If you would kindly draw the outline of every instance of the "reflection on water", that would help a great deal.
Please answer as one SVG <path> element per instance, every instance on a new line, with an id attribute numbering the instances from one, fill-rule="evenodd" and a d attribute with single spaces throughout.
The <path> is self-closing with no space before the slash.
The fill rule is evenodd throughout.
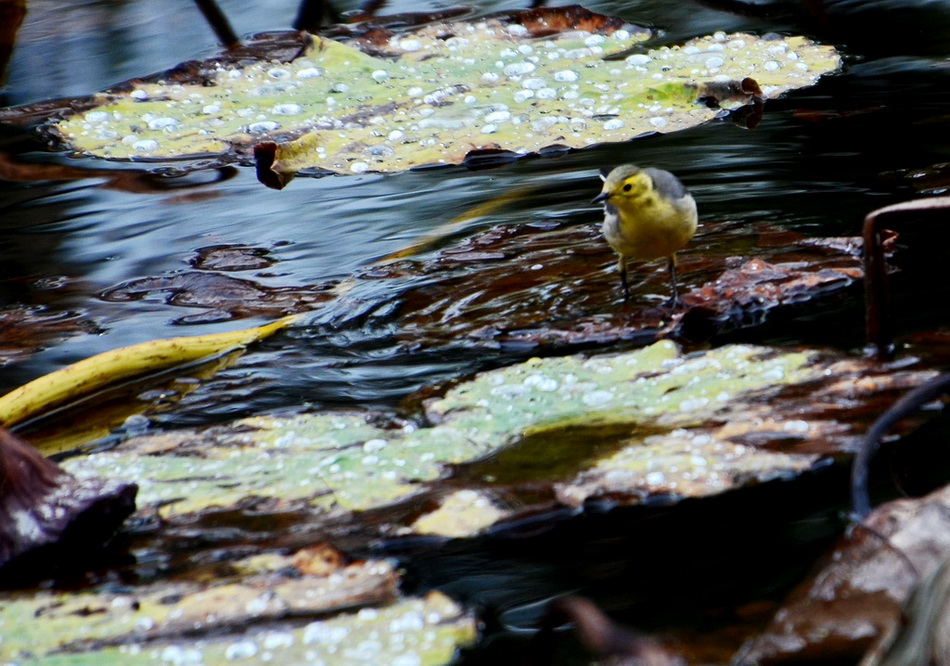
<path id="1" fill-rule="evenodd" d="M 53 155 L 33 159 L 94 170 L 87 179 L 32 183 L 0 182 L 0 297 L 5 304 L 43 304 L 55 311 L 80 311 L 106 332 L 72 338 L 0 374 L 0 392 L 87 355 L 152 338 L 229 330 L 237 324 L 185 308 L 158 291 L 137 299 L 100 297 L 131 281 L 182 282 L 201 248 L 236 245 L 267 249 L 273 265 L 232 269 L 224 274 L 271 289 L 334 284 L 488 199 L 522 188 L 531 190 L 524 197 L 467 223 L 460 236 L 489 225 L 585 225 L 595 230 L 601 214 L 586 203 L 597 190 L 596 169 L 627 162 L 655 165 L 675 172 L 694 191 L 704 221 L 774 222 L 825 235 L 854 235 L 868 210 L 913 194 L 913 181 L 901 174 L 945 161 L 946 63 L 915 55 L 857 62 L 813 88 L 768 104 L 763 122 L 752 132 L 725 121 L 679 133 L 572 153 L 556 159 L 532 159 L 486 172 L 449 168 L 389 176 L 299 177 L 282 192 L 263 188 L 247 167 L 228 179 L 174 178 L 174 171 L 152 166 L 169 190 L 116 186 L 116 178 L 128 165 L 100 165 Z M 510 359 L 501 352 L 426 354 L 392 345 L 392 330 L 374 328 L 372 316 L 363 327 L 300 329 L 268 342 L 159 418 L 170 424 L 201 423 L 235 415 L 310 405 L 392 406 L 414 388 Z M 32 3 L 11 68 L 6 98 L 10 103 L 84 92 L 213 50 L 213 37 L 200 21 L 189 19 L 193 4 L 184 0 L 158 18 L 146 2 L 73 3 L 67 11 L 54 3 Z M 663 39 L 673 40 L 716 30 L 791 30 L 795 15 L 768 22 L 683 3 L 602 3 L 587 3 L 593 9 L 664 27 Z M 269 3 L 266 17 L 254 2 L 235 2 L 226 9 L 239 32 L 282 27 L 291 21 L 297 2 Z M 393 296 L 382 287 L 332 307 L 385 308 Z M 41 78 L 28 74 L 34 61 L 51 58 L 53 52 L 68 55 Z M 929 280 L 926 261 L 908 270 L 907 280 Z M 937 326 L 945 322 L 935 313 L 919 325 Z M 69 39 L 50 40 L 69 24 Z M 847 338 L 837 344 L 854 347 L 861 341 Z M 392 12 L 409 8 L 390 2 Z M 332 321 L 332 310 L 317 319 Z M 522 269 L 514 258 L 512 274 Z"/>

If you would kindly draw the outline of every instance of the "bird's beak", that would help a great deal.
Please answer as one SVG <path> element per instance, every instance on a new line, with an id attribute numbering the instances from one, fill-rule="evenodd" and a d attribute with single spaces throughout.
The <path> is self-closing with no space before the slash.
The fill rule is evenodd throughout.
<path id="1" fill-rule="evenodd" d="M 591 200 L 590 204 L 596 204 L 604 202 L 610 197 L 610 193 L 606 192 L 602 192 Z"/>

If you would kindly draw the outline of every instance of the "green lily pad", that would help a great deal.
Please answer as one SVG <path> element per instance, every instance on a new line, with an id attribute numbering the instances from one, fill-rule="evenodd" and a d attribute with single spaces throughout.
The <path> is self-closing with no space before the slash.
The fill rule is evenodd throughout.
<path id="1" fill-rule="evenodd" d="M 835 404 L 840 386 L 875 369 L 865 361 L 827 360 L 816 352 L 775 350 L 738 344 L 684 357 L 673 342 L 662 342 L 624 354 L 537 359 L 479 375 L 424 405 L 430 426 L 395 423 L 387 427 L 381 415 L 354 413 L 315 413 L 286 418 L 255 417 L 200 433 L 180 432 L 132 439 L 114 450 L 65 461 L 66 469 L 79 477 L 104 476 L 134 479 L 139 486 L 139 506 L 146 511 L 158 509 L 169 521 L 208 510 L 254 506 L 256 511 L 296 509 L 323 515 L 326 520 L 393 505 L 410 497 L 439 495 L 439 479 L 456 474 L 451 491 L 533 480 L 551 485 L 561 504 L 579 508 L 589 496 L 627 493 L 633 501 L 645 494 L 666 493 L 695 497 L 808 469 L 819 456 L 849 446 L 852 426 L 839 423 L 827 412 L 789 398 L 784 418 L 771 398 L 786 388 L 819 385 L 808 390 L 822 404 Z M 464 494 L 442 501 L 444 515 L 457 515 L 474 533 L 513 514 L 511 505 L 487 503 L 478 495 Z M 867 401 L 895 382 L 919 381 L 920 373 L 905 370 L 881 380 Z M 445 521 L 418 522 L 424 532 L 460 536 L 457 528 L 432 527 Z M 780 449 L 749 443 L 782 441 Z M 839 408 L 845 418 L 853 395 Z M 811 441 L 822 441 L 822 450 L 808 448 Z"/>
<path id="2" fill-rule="evenodd" d="M 645 133 L 676 131 L 713 119 L 721 108 L 732 108 L 811 84 L 841 63 L 834 49 L 800 37 L 765 39 L 750 35 L 718 33 L 677 46 L 631 52 L 649 36 L 645 31 L 577 8 L 556 8 L 464 21 L 442 22 L 387 36 L 383 43 L 354 40 L 352 45 L 314 36 L 309 52 L 291 62 L 258 62 L 241 66 L 209 60 L 198 83 L 136 82 L 129 90 L 102 95 L 97 106 L 59 122 L 53 128 L 72 148 L 95 156 L 118 159 L 183 157 L 244 151 L 256 144 L 261 148 L 259 170 L 291 174 L 303 168 L 319 168 L 341 173 L 401 171 L 419 165 L 460 163 L 472 151 L 490 149 L 528 155 L 552 144 L 579 148 L 597 143 L 624 141 Z M 563 21 L 542 38 L 516 19 L 538 19 L 538 11 Z"/>

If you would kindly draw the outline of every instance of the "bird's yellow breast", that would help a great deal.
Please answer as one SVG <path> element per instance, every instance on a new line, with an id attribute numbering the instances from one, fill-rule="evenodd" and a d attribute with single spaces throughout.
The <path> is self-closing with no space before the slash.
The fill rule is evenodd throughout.
<path id="1" fill-rule="evenodd" d="M 648 260 L 669 256 L 686 245 L 695 233 L 697 226 L 697 214 L 695 201 L 690 195 L 674 200 L 664 199 L 652 190 L 637 197 L 612 197 L 607 204 L 603 232 L 610 246 L 623 257 L 635 260 Z"/>

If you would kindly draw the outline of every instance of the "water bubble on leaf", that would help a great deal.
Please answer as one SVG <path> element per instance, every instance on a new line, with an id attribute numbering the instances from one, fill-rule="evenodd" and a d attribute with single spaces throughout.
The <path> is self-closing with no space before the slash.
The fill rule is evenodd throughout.
<path id="1" fill-rule="evenodd" d="M 277 130 L 281 125 L 275 121 L 262 121 L 260 122 L 252 123 L 247 128 L 248 133 L 253 134 L 262 134 Z"/>
<path id="2" fill-rule="evenodd" d="M 598 45 L 603 43 L 607 40 L 603 35 L 598 34 L 594 34 L 587 37 L 584 41 L 585 46 L 593 46 Z"/>
<path id="3" fill-rule="evenodd" d="M 366 172 L 369 168 L 368 164 L 364 162 L 354 162 L 349 167 L 351 172 L 356 173 L 362 173 Z"/>
<path id="4" fill-rule="evenodd" d="M 495 83 L 500 79 L 499 75 L 493 72 L 486 72 L 481 75 L 481 80 L 486 83 Z"/>
<path id="5" fill-rule="evenodd" d="M 612 131 L 622 129 L 625 123 L 619 118 L 614 118 L 607 121 L 603 123 L 603 129 L 607 131 Z"/>
<path id="6" fill-rule="evenodd" d="M 541 88 L 545 87 L 546 83 L 544 78 L 533 77 L 523 80 L 521 84 L 522 88 L 530 90 L 537 90 Z"/>
<path id="7" fill-rule="evenodd" d="M 520 24 L 515 24 L 513 23 L 506 26 L 506 30 L 510 35 L 520 37 L 528 34 L 528 29 L 524 26 Z"/>
<path id="8" fill-rule="evenodd" d="M 563 57 L 570 59 L 582 59 L 587 58 L 595 54 L 592 48 L 578 48 L 568 50 L 563 53 Z"/>
<path id="9" fill-rule="evenodd" d="M 147 126 L 153 130 L 168 130 L 175 127 L 180 124 L 179 119 L 171 117 L 159 117 L 147 121 Z"/>
<path id="10" fill-rule="evenodd" d="M 376 146 L 371 146 L 366 149 L 366 153 L 377 158 L 390 158 L 395 155 L 395 151 L 392 147 L 384 145 L 374 145 Z"/>
<path id="11" fill-rule="evenodd" d="M 158 141 L 151 139 L 136 140 L 132 145 L 133 149 L 139 152 L 151 152 L 156 150 L 160 147 Z"/>
<path id="12" fill-rule="evenodd" d="M 214 104 L 209 104 L 202 107 L 202 113 L 206 115 L 216 114 L 221 110 L 221 106 L 216 103 L 212 103 Z"/>
<path id="13" fill-rule="evenodd" d="M 565 91 L 562 95 L 562 99 L 568 100 L 577 99 L 580 94 L 578 90 L 570 89 Z"/>
<path id="14" fill-rule="evenodd" d="M 409 38 L 403 38 L 398 41 L 398 48 L 404 51 L 411 52 L 419 51 L 422 47 L 422 43 L 419 39 Z"/>
<path id="15" fill-rule="evenodd" d="M 723 58 L 718 56 L 714 56 L 709 58 L 705 62 L 705 66 L 710 69 L 715 69 L 721 67 L 725 62 Z"/>
<path id="16" fill-rule="evenodd" d="M 645 477 L 645 480 L 648 484 L 656 486 L 657 485 L 661 485 L 666 482 L 666 477 L 664 473 L 656 471 L 648 473 Z"/>
<path id="17" fill-rule="evenodd" d="M 507 76 L 512 77 L 525 75 L 535 71 L 536 67 L 534 64 L 526 61 L 514 63 L 508 65 L 503 68 L 503 73 Z"/>
<path id="18" fill-rule="evenodd" d="M 363 445 L 363 451 L 367 453 L 375 453 L 380 451 L 385 448 L 388 444 L 387 440 L 379 438 L 376 438 L 365 441 Z"/>
<path id="19" fill-rule="evenodd" d="M 659 129 L 660 128 L 666 127 L 667 123 L 667 119 L 660 117 L 652 117 L 648 120 L 652 126 Z M 605 128 L 606 130 L 606 123 Z"/>
<path id="20" fill-rule="evenodd" d="M 390 74 L 385 70 L 376 70 L 371 73 L 371 78 L 378 83 L 381 83 L 389 78 Z"/>
<path id="21" fill-rule="evenodd" d="M 522 103 L 531 98 L 535 95 L 534 91 L 530 90 L 519 90 L 514 93 L 513 98 L 516 103 Z"/>
<path id="22" fill-rule="evenodd" d="M 481 130 L 482 134 L 489 134 L 494 133 L 498 131 L 497 125 L 489 123 L 483 126 Z"/>
<path id="23" fill-rule="evenodd" d="M 553 99 L 557 97 L 557 90 L 553 88 L 546 87 L 537 91 L 537 97 L 540 99 Z"/>
<path id="24" fill-rule="evenodd" d="M 466 95 L 462 101 L 466 104 L 473 104 L 477 102 L 477 98 L 473 95 Z"/>
<path id="25" fill-rule="evenodd" d="M 411 97 L 418 97 L 422 95 L 424 91 L 421 87 L 417 86 L 413 86 L 407 90 L 407 94 Z"/>
<path id="26" fill-rule="evenodd" d="M 404 134 L 401 130 L 392 130 L 387 136 L 388 139 L 392 141 L 396 141 L 403 138 Z"/>
<path id="27" fill-rule="evenodd" d="M 737 38 L 738 39 L 733 39 L 726 43 L 726 46 L 731 49 L 736 50 L 746 48 L 747 44 L 745 40 Z"/>
<path id="28" fill-rule="evenodd" d="M 263 648 L 269 650 L 291 647 L 294 643 L 294 635 L 286 631 L 271 631 L 265 635 L 262 641 Z"/>
<path id="29" fill-rule="evenodd" d="M 273 107 L 271 111 L 276 115 L 296 115 L 302 113 L 303 109 L 299 104 L 287 103 L 289 104 L 279 104 Z"/>
<path id="30" fill-rule="evenodd" d="M 782 67 L 779 62 L 773 60 L 771 61 L 767 61 L 763 66 L 764 69 L 768 71 L 773 71 L 777 70 Z"/>
<path id="31" fill-rule="evenodd" d="M 333 84 L 330 88 L 330 93 L 344 93 L 349 92 L 350 88 L 349 85 L 343 82 L 338 82 Z"/>
<path id="32" fill-rule="evenodd" d="M 508 121 L 511 117 L 511 113 L 507 111 L 494 111 L 489 113 L 484 116 L 484 120 L 488 123 L 495 123 L 504 122 Z"/>
<path id="33" fill-rule="evenodd" d="M 313 67 L 308 67 L 300 70 L 296 73 L 296 77 L 302 79 L 306 79 L 317 78 L 322 76 L 323 72 L 319 68 Z"/>
<path id="34" fill-rule="evenodd" d="M 85 120 L 89 122 L 95 123 L 106 122 L 109 118 L 109 114 L 104 111 L 91 111 L 85 115 Z"/>
<path id="35" fill-rule="evenodd" d="M 580 77 L 578 73 L 572 70 L 562 70 L 555 73 L 554 78 L 557 82 L 574 82 L 578 81 Z"/>
<path id="36" fill-rule="evenodd" d="M 291 72 L 284 68 L 274 67 L 267 71 L 267 75 L 273 79 L 280 80 L 287 79 L 291 77 Z"/>
<path id="37" fill-rule="evenodd" d="M 531 124 L 531 128 L 535 131 L 540 133 L 551 127 L 557 123 L 557 118 L 548 116 L 534 121 Z"/>
<path id="38" fill-rule="evenodd" d="M 534 52 L 534 48 L 527 44 L 523 44 L 518 47 L 518 52 L 524 55 L 530 54 Z"/>
<path id="39" fill-rule="evenodd" d="M 248 659 L 256 655 L 258 651 L 258 646 L 253 640 L 247 639 L 230 644 L 225 651 L 225 658 L 232 661 L 243 660 Z"/>
<path id="40" fill-rule="evenodd" d="M 620 41 L 624 41 L 630 38 L 631 34 L 626 29 L 620 29 L 613 32 L 611 36 L 616 40 Z"/>
<path id="41" fill-rule="evenodd" d="M 614 396 L 610 391 L 604 390 L 596 390 L 582 395 L 581 400 L 585 405 L 593 407 L 603 405 L 613 400 Z"/>

